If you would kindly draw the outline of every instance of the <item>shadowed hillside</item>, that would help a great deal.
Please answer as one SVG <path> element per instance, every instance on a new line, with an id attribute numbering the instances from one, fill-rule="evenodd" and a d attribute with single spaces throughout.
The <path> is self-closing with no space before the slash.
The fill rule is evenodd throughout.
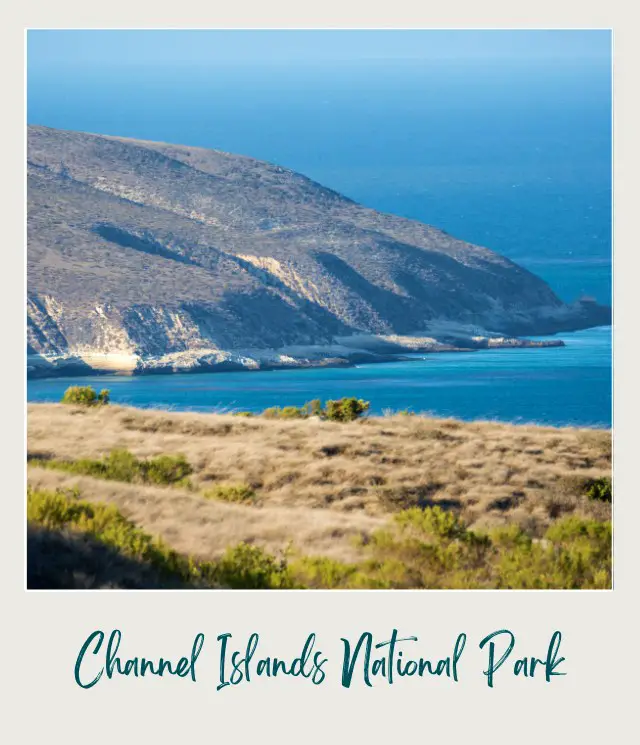
<path id="1" fill-rule="evenodd" d="M 418 335 L 447 344 L 442 322 L 453 322 L 463 329 L 507 335 L 556 332 L 610 322 L 610 310 L 591 304 L 564 305 L 541 279 L 498 254 L 456 239 L 432 227 L 365 208 L 303 176 L 282 167 L 218 151 L 131 140 L 30 126 L 28 132 L 28 337 L 30 364 L 46 375 L 52 359 L 96 368 L 125 370 L 211 368 L 222 363 L 242 368 L 259 366 L 269 354 L 272 364 L 350 355 L 337 347 L 347 337 L 372 335 Z"/>

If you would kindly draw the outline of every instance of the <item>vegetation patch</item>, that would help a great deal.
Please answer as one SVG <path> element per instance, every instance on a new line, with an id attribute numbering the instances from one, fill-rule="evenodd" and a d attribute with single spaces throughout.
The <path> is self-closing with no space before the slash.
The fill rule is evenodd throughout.
<path id="1" fill-rule="evenodd" d="M 161 573 L 150 564 L 122 554 L 116 549 L 92 538 L 89 534 L 63 529 L 59 530 L 42 527 L 29 523 L 27 530 L 27 588 L 32 589 L 178 589 L 185 586 L 183 581 Z"/>
<path id="2" fill-rule="evenodd" d="M 66 530 L 87 535 L 92 539 L 116 550 L 122 556 L 130 558 L 152 567 L 169 581 L 178 580 L 186 586 L 199 587 L 225 587 L 243 589 L 274 589 L 294 587 L 294 582 L 284 559 L 280 560 L 258 547 L 242 544 L 229 548 L 220 560 L 209 562 L 199 562 L 193 558 L 177 553 L 158 538 L 149 535 L 130 522 L 113 506 L 82 501 L 77 491 L 62 491 L 52 492 L 27 489 L 27 518 L 30 527 L 52 530 Z"/>
<path id="3" fill-rule="evenodd" d="M 247 484 L 242 483 L 237 483 L 233 484 L 220 484 L 204 492 L 204 496 L 208 498 L 237 503 L 250 503 L 254 501 L 256 497 L 254 490 Z"/>
<path id="4" fill-rule="evenodd" d="M 352 396 L 334 400 L 327 400 L 323 407 L 321 399 L 315 399 L 301 406 L 269 407 L 262 412 L 262 416 L 267 418 L 290 419 L 303 419 L 315 416 L 325 420 L 345 422 L 354 421 L 366 413 L 370 407 L 370 403 Z"/>
<path id="5" fill-rule="evenodd" d="M 456 514 L 437 507 L 424 509 L 412 508 L 396 514 L 389 526 L 374 532 L 360 546 L 363 557 L 359 562 L 347 563 L 320 556 L 292 555 L 279 558 L 256 546 L 243 543 L 230 547 L 219 560 L 202 562 L 176 552 L 159 539 L 147 534 L 124 517 L 115 507 L 81 500 L 77 491 L 39 491 L 28 489 L 27 517 L 31 529 L 64 530 L 84 535 L 117 551 L 120 556 L 136 560 L 158 572 L 170 583 L 196 587 L 269 588 L 328 588 L 551 589 L 605 589 L 611 587 L 611 523 L 571 516 L 558 519 L 546 532 L 542 540 L 536 540 L 514 525 L 478 532 L 469 529 Z"/>
<path id="6" fill-rule="evenodd" d="M 537 542 L 516 526 L 496 528 L 486 533 L 473 532 L 452 512 L 433 507 L 425 509 L 414 508 L 398 513 L 389 528 L 376 531 L 364 549 L 369 557 L 357 565 L 343 564 L 332 560 L 304 557 L 297 558 L 291 567 L 297 582 L 309 587 L 330 588 L 529 589 L 606 589 L 611 587 L 611 523 L 583 519 L 573 516 L 561 519 L 548 529 L 543 539 Z"/>
<path id="7" fill-rule="evenodd" d="M 273 419 L 275 418 L 280 419 L 298 419 L 305 418 L 309 415 L 304 407 L 289 406 L 281 407 L 277 406 L 275 407 L 269 407 L 262 412 L 262 417 Z"/>
<path id="8" fill-rule="evenodd" d="M 336 400 L 330 400 L 326 402 L 325 413 L 326 418 L 333 421 L 338 421 L 347 422 L 355 420 L 367 412 L 370 407 L 369 402 L 351 397 L 352 398 L 343 398 Z"/>
<path id="9" fill-rule="evenodd" d="M 28 404 L 29 481 L 34 488 L 51 489 L 79 484 L 93 500 L 116 504 L 153 535 L 171 525 L 166 537 L 174 548 L 210 559 L 225 547 L 247 540 L 276 552 L 291 541 L 307 554 L 349 562 L 361 561 L 368 551 L 350 545 L 350 535 L 370 536 L 400 510 L 438 507 L 456 513 L 470 530 L 478 532 L 513 524 L 528 534 L 535 546 L 554 522 L 572 515 L 587 520 L 610 521 L 612 502 L 611 464 L 608 458 L 609 432 L 479 422 L 467 423 L 416 416 L 367 417 L 348 424 L 332 424 L 310 419 L 270 420 L 258 414 L 249 420 L 225 414 L 204 414 L 137 410 L 115 406 L 66 406 L 59 404 Z M 221 502 L 225 499 L 253 509 L 232 510 Z M 427 436 L 435 430 L 452 435 L 456 440 Z M 166 486 L 185 487 L 192 481 L 191 495 Z M 150 460 L 161 466 L 158 474 L 146 463 Z M 108 456 L 114 446 L 126 450 Z M 205 490 L 213 490 L 212 499 L 204 498 Z M 246 485 L 257 493 L 252 501 Z M 155 461 L 162 453 L 170 457 Z"/>
<path id="10" fill-rule="evenodd" d="M 612 501 L 612 482 L 610 477 L 591 478 L 582 476 L 573 475 L 569 475 L 562 478 L 558 485 L 559 491 L 563 494 L 578 497 L 586 497 L 590 500 L 611 503 Z"/>
<path id="11" fill-rule="evenodd" d="M 612 501 L 612 484 L 611 479 L 607 477 L 596 479 L 591 479 L 585 488 L 585 494 L 589 499 L 594 500 L 611 503 Z"/>
<path id="12" fill-rule="evenodd" d="M 46 468 L 104 479 L 124 482 L 190 487 L 188 476 L 194 471 L 183 455 L 163 455 L 145 460 L 138 458 L 125 449 L 113 449 L 109 455 L 102 459 L 81 459 L 73 461 L 31 458 L 30 463 Z"/>
<path id="13" fill-rule="evenodd" d="M 76 405 L 91 406 L 108 404 L 110 399 L 110 391 L 106 389 L 101 390 L 98 394 L 91 386 L 72 386 L 67 388 L 61 400 L 62 403 Z"/>

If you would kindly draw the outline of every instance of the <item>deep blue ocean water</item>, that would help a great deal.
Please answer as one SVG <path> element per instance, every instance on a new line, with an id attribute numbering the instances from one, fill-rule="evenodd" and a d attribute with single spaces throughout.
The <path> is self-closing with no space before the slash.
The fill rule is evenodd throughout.
<path id="1" fill-rule="evenodd" d="M 291 167 L 368 206 L 433 224 L 456 236 L 496 250 L 543 277 L 564 301 L 587 294 L 608 305 L 611 301 L 611 91 L 609 63 L 568 59 L 467 64 L 453 61 L 361 62 L 288 66 L 280 64 L 219 66 L 213 69 L 172 66 L 73 66 L 64 72 L 46 65 L 28 67 L 28 122 L 56 127 L 210 147 L 245 154 Z M 560 336 L 568 342 L 565 348 L 534 350 L 502 350 L 428 356 L 423 361 L 362 366 L 357 368 L 204 375 L 93 379 L 92 384 L 111 388 L 114 400 L 137 405 L 200 409 L 228 407 L 256 410 L 275 404 L 302 403 L 310 398 L 356 395 L 370 399 L 375 410 L 408 408 L 462 417 L 595 425 L 611 423 L 611 329 L 597 329 Z M 56 400 L 69 381 L 29 381 L 29 400 Z"/>
<path id="2" fill-rule="evenodd" d="M 410 410 L 465 419 L 497 419 L 502 421 L 611 426 L 611 341 L 608 327 L 561 335 L 568 345 L 563 348 L 484 350 L 475 352 L 415 355 L 415 361 L 361 365 L 353 368 L 343 368 L 127 377 L 114 375 L 29 381 L 30 401 L 59 401 L 68 385 L 87 385 L 110 389 L 113 401 L 128 405 L 209 412 L 241 410 L 260 411 L 272 405 L 300 405 L 314 398 L 361 397 L 371 402 L 372 412 Z"/>

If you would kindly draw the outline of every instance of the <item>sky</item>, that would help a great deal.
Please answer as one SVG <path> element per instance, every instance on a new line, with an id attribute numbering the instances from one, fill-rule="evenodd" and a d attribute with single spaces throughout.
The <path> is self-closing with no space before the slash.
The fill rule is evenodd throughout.
<path id="1" fill-rule="evenodd" d="M 30 30 L 28 34 L 28 67 L 31 72 L 54 74 L 59 70 L 80 65 L 87 67 L 143 67 L 149 65 L 212 65 L 293 62 L 303 64 L 376 60 L 467 60 L 558 61 L 595 62 L 608 60 L 611 52 L 611 36 L 608 30 L 565 31 L 561 30 L 520 31 L 506 30 L 328 30 L 253 30 L 177 30 Z"/>

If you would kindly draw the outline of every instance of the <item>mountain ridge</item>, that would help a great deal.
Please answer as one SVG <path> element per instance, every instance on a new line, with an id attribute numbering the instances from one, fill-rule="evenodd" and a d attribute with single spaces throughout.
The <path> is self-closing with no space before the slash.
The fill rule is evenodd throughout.
<path id="1" fill-rule="evenodd" d="M 28 286 L 27 309 L 29 374 L 42 375 L 109 369 L 133 372 L 243 368 L 304 364 L 344 364 L 359 358 L 383 359 L 403 351 L 434 351 L 482 346 L 492 336 L 494 346 L 514 335 L 554 333 L 610 323 L 610 309 L 593 303 L 564 304 L 540 278 L 497 253 L 454 238 L 433 226 L 372 210 L 287 168 L 222 151 L 32 126 L 28 126 Z M 388 352 L 374 351 L 386 343 Z"/>

